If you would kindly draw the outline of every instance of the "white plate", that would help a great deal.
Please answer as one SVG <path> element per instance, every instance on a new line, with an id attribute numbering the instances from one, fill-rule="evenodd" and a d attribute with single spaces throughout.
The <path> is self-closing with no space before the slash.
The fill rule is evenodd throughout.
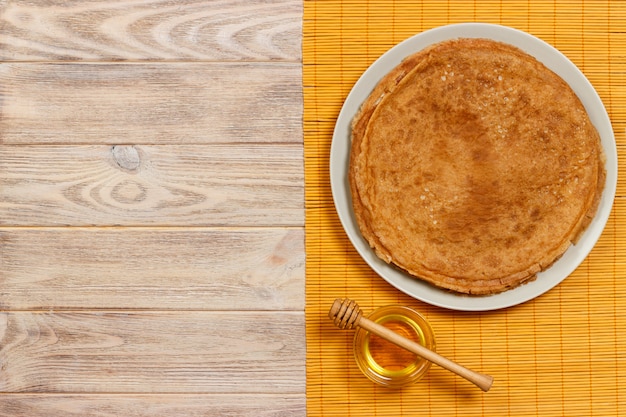
<path id="1" fill-rule="evenodd" d="M 337 119 L 332 142 L 330 158 L 330 172 L 332 193 L 337 212 L 344 228 L 353 245 L 371 268 L 392 285 L 407 294 L 427 303 L 450 309 L 470 311 L 487 311 L 513 306 L 535 298 L 556 286 L 576 269 L 589 253 L 599 238 L 608 219 L 616 190 L 617 176 L 617 151 L 611 123 L 601 100 L 591 84 L 573 63 L 555 48 L 535 37 L 519 30 L 497 25 L 477 23 L 464 23 L 435 28 L 416 35 L 398 44 L 385 53 L 366 70 L 350 92 Z M 573 246 L 549 269 L 539 274 L 535 281 L 496 295 L 484 296 L 470 296 L 460 295 L 443 290 L 409 276 L 384 262 L 376 256 L 362 236 L 354 218 L 348 180 L 349 156 L 351 143 L 350 134 L 350 123 L 360 106 L 381 78 L 409 55 L 437 42 L 460 37 L 487 38 L 516 46 L 533 56 L 565 80 L 580 98 L 600 135 L 606 156 L 606 184 L 597 214 L 577 244 Z"/>

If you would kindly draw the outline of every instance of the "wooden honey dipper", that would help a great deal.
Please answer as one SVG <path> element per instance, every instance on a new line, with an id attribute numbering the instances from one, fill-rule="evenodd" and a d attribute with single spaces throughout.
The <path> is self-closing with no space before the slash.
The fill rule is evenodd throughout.
<path id="1" fill-rule="evenodd" d="M 476 385 L 486 393 L 491 387 L 493 382 L 493 377 L 470 370 L 457 363 L 450 360 L 427 348 L 420 344 L 408 339 L 377 323 L 364 317 L 358 305 L 355 301 L 348 299 L 341 300 L 336 298 L 329 312 L 329 317 L 339 329 L 351 329 L 360 327 L 380 337 L 405 349 L 462 377 Z"/>

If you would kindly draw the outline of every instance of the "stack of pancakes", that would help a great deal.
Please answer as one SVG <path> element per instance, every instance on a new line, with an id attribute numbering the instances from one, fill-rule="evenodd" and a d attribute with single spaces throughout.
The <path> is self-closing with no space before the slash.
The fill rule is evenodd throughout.
<path id="1" fill-rule="evenodd" d="M 455 39 L 433 45 L 407 58 L 381 80 L 361 107 L 352 124 L 352 142 L 349 177 L 355 216 L 362 234 L 380 258 L 416 277 L 442 288 L 469 294 L 492 294 L 510 289 L 535 278 L 537 273 L 551 266 L 585 230 L 596 212 L 605 180 L 604 160 L 599 136 L 578 97 L 562 79 L 534 58 L 513 46 L 485 39 Z"/>

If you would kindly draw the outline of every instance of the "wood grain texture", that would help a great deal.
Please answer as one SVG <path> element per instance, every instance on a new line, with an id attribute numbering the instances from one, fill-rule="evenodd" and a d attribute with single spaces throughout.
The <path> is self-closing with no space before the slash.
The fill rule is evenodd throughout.
<path id="1" fill-rule="evenodd" d="M 110 229 L 92 228 L 52 229 L 0 229 L 2 252 L 0 275 L 0 310 L 69 309 L 152 309 L 259 310 L 304 310 L 304 232 L 302 228 L 292 229 L 270 228 L 254 229 L 120 228 Z"/>
<path id="2" fill-rule="evenodd" d="M 144 394 L 116 395 L 101 394 L 97 395 L 65 394 L 42 395 L 41 394 L 7 394 L 0 397 L 0 417 L 141 417 L 166 417 L 177 416 L 194 417 L 207 416 L 230 417 L 302 417 L 306 415 L 304 394 L 285 394 L 281 395 L 263 394 L 188 394 L 180 395 L 162 394 L 148 395 Z"/>
<path id="3" fill-rule="evenodd" d="M 304 392 L 304 361 L 305 341 L 303 312 L 204 312 L 106 313 L 100 312 L 78 313 L 48 313 L 10 312 L 0 314 L 0 391 L 4 392 L 133 393 L 269 393 L 296 394 Z"/>
<path id="4" fill-rule="evenodd" d="M 64 1 L 46 0 L 35 2 L 24 0 L 5 0 L 0 3 L 0 60 L 36 61 L 41 60 L 278 60 L 300 61 L 301 57 L 302 2 L 298 0 L 151 0 L 139 1 L 117 0 L 76 0 Z"/>
<path id="5" fill-rule="evenodd" d="M 302 143 L 302 91 L 301 68 L 300 64 L 282 63 L 5 63 L 0 65 L 0 144 L 188 144 L 262 142 L 283 142 Z"/>
<path id="6" fill-rule="evenodd" d="M 0 417 L 75 416 L 115 417 L 226 416 L 305 416 L 304 239 L 304 197 L 301 58 L 302 0 L 0 0 Z"/>
<path id="7" fill-rule="evenodd" d="M 235 226 L 303 226 L 303 187 L 302 144 L 254 144 L 224 145 L 218 144 L 209 146 L 139 146 L 119 148 L 112 146 L 0 146 L 0 225 L 54 226 L 59 225 L 100 225 Z"/>

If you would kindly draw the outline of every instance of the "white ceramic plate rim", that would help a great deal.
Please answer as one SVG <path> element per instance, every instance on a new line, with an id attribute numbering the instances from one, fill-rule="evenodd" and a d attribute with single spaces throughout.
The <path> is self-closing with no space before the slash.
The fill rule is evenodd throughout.
<path id="1" fill-rule="evenodd" d="M 462 23 L 439 27 L 418 34 L 394 46 L 373 63 L 361 76 L 346 99 L 336 122 L 330 153 L 330 175 L 333 200 L 341 222 L 350 240 L 360 255 L 374 271 L 390 284 L 405 293 L 421 301 L 444 308 L 466 311 L 486 311 L 510 307 L 538 297 L 556 286 L 574 271 L 587 256 L 598 240 L 609 217 L 616 190 L 617 180 L 617 151 L 612 126 L 604 105 L 592 85 L 578 68 L 563 54 L 547 43 L 523 31 L 499 25 L 480 23 Z M 351 142 L 350 123 L 360 106 L 381 78 L 397 65 L 407 56 L 437 42 L 461 37 L 468 38 L 486 38 L 511 44 L 529 53 L 565 80 L 581 100 L 600 135 L 606 158 L 607 177 L 605 187 L 597 214 L 577 244 L 572 246 L 553 266 L 539 274 L 536 280 L 503 293 L 487 296 L 465 296 L 446 291 L 411 277 L 386 263 L 376 256 L 362 236 L 354 218 L 348 180 L 349 157 Z"/>

